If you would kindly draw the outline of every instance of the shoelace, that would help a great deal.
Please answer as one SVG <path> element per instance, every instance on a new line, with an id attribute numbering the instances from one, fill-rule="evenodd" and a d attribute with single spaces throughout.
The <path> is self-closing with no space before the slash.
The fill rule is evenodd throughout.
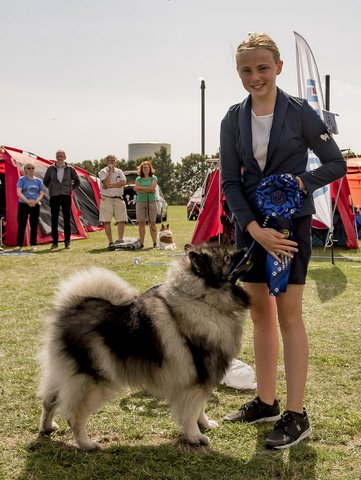
<path id="1" fill-rule="evenodd" d="M 289 412 L 285 412 L 287 413 L 282 414 L 280 419 L 276 422 L 275 427 L 275 429 L 279 429 L 278 428 L 282 429 L 287 432 L 288 432 L 289 423 L 293 421 L 294 418 L 293 417 Z"/>
<path id="2" fill-rule="evenodd" d="M 257 405 L 258 407 L 258 404 L 256 400 L 251 400 L 253 401 L 248 402 L 241 406 L 240 410 L 244 410 L 247 411 L 251 409 L 252 407 Z"/>

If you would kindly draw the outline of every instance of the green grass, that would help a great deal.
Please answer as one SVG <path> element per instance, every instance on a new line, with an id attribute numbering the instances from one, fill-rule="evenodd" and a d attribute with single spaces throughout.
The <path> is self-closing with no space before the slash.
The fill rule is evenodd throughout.
<path id="1" fill-rule="evenodd" d="M 72 249 L 49 252 L 49 246 L 40 246 L 36 255 L 22 256 L 0 256 L 0 269 L 2 282 L 0 318 L 0 479 L 43 480 L 122 479 L 126 480 L 165 479 L 183 480 L 228 479 L 309 479 L 355 480 L 361 478 L 361 327 L 360 288 L 361 272 L 360 253 L 337 248 L 334 255 L 345 257 L 334 265 L 327 259 L 315 259 L 311 261 L 304 297 L 304 316 L 310 338 L 310 367 L 306 401 L 313 428 L 312 439 L 285 452 L 270 452 L 263 449 L 263 442 L 272 425 L 256 426 L 225 424 L 209 433 L 210 447 L 191 448 L 185 445 L 164 404 L 140 393 L 131 393 L 113 400 L 90 420 L 89 429 L 91 436 L 102 444 L 103 450 L 89 454 L 78 452 L 64 420 L 58 417 L 61 429 L 49 439 L 38 437 L 40 408 L 36 395 L 39 371 L 36 356 L 40 347 L 43 329 L 42 317 L 49 311 L 54 290 L 59 281 L 81 268 L 95 265 L 110 268 L 142 291 L 162 281 L 168 265 L 177 257 L 150 248 L 150 236 L 147 230 L 145 250 L 108 252 L 105 232 L 92 233 L 87 240 L 72 242 Z M 214 393 L 206 409 L 212 419 L 220 420 L 224 414 L 236 410 L 253 395 L 253 391 L 240 391 L 220 386 Z M 185 207 L 169 207 L 169 219 L 180 253 L 184 244 L 190 241 L 195 223 L 187 221 Z M 248 316 L 246 324 L 245 335 L 239 358 L 253 366 L 252 330 Z M 280 361 L 279 378 L 279 397 L 284 405 L 285 393 L 284 370 Z M 127 224 L 126 235 L 137 237 L 137 228 Z M 133 264 L 134 257 L 141 259 L 138 266 Z M 323 255 L 323 251 L 317 248 L 315 255 Z"/>

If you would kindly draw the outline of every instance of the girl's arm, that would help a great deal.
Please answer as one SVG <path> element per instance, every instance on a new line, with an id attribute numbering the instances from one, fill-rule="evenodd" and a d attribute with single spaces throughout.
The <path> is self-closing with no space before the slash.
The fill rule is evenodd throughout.
<path id="1" fill-rule="evenodd" d="M 321 166 L 313 170 L 303 173 L 298 176 L 309 194 L 322 187 L 346 175 L 347 167 L 346 161 L 336 143 L 332 137 L 328 132 L 327 128 L 315 110 L 306 101 L 303 106 L 303 114 L 304 136 L 310 148 L 320 160 Z"/>
<path id="2" fill-rule="evenodd" d="M 220 152 L 221 162 L 221 167 L 222 187 L 228 204 L 241 230 L 243 231 L 248 224 L 256 219 L 247 201 L 244 196 L 242 189 L 242 179 L 241 174 L 242 162 L 236 149 L 236 138 L 238 111 L 236 107 L 231 107 L 221 123 Z"/>
<path id="3" fill-rule="evenodd" d="M 157 180 L 155 179 L 154 179 L 151 184 L 149 187 L 141 186 L 137 180 L 135 183 L 135 185 L 134 190 L 137 192 L 141 192 L 146 193 L 150 192 L 154 193 L 157 184 Z"/>

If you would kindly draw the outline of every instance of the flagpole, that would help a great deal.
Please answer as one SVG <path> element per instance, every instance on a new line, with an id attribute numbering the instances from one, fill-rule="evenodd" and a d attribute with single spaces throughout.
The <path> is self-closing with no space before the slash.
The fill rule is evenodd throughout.
<path id="1" fill-rule="evenodd" d="M 294 32 L 296 44 L 297 79 L 298 79 L 299 96 L 308 100 L 311 107 L 315 109 L 322 119 L 323 117 L 324 105 L 323 88 L 314 56 L 308 44 L 304 38 L 296 32 Z M 324 224 L 332 232 L 333 223 L 332 214 L 332 204 L 330 190 L 330 186 L 326 185 L 322 190 L 318 192 L 317 196 L 314 195 L 315 213 L 312 218 Z M 307 172 L 319 167 L 321 163 L 317 156 L 311 151 L 309 151 L 308 157 Z M 331 232 L 330 238 L 333 237 Z"/>
<path id="2" fill-rule="evenodd" d="M 325 78 L 325 109 L 328 111 L 330 111 L 330 75 L 326 75 Z"/>
<path id="3" fill-rule="evenodd" d="M 325 109 L 330 112 L 330 75 L 326 75 L 325 78 Z M 332 227 L 332 231 L 331 252 L 331 262 L 333 266 L 334 264 L 334 252 L 333 231 L 333 224 Z M 334 210 L 332 213 L 332 221 L 333 223 L 334 215 Z M 328 239 L 326 239 L 326 246 L 328 242 Z M 330 236 L 330 232 L 329 230 L 328 236 Z"/>

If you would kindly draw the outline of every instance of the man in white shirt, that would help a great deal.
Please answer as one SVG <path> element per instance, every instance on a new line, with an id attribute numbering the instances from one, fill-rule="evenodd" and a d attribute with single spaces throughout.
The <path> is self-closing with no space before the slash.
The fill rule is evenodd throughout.
<path id="1" fill-rule="evenodd" d="M 98 175 L 100 180 L 100 191 L 101 195 L 100 208 L 100 220 L 104 225 L 105 231 L 109 242 L 108 249 L 115 249 L 116 244 L 123 243 L 125 224 L 127 217 L 126 205 L 123 199 L 123 187 L 126 183 L 126 178 L 122 170 L 115 167 L 116 157 L 113 155 L 106 156 L 107 166 L 99 171 Z M 112 235 L 111 223 L 113 216 L 117 222 L 118 234 L 118 238 L 113 244 Z"/>

